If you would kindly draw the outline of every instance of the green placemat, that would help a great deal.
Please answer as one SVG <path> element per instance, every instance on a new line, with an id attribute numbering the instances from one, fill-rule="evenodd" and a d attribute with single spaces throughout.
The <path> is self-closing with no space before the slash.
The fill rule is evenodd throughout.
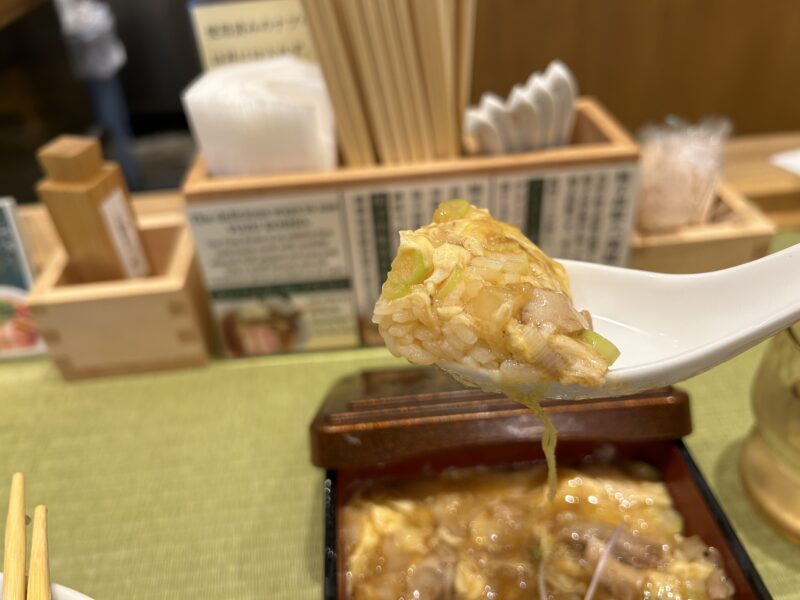
<path id="1" fill-rule="evenodd" d="M 0 472 L 8 478 L 15 469 L 26 472 L 29 512 L 36 503 L 48 504 L 53 579 L 98 598 L 185 598 L 192 594 L 204 598 L 320 598 L 322 567 L 322 473 L 309 464 L 308 425 L 329 384 L 348 372 L 400 363 L 380 349 L 277 358 L 215 363 L 207 369 L 70 384 L 62 383 L 48 363 L 34 360 L 0 368 Z M 762 348 L 757 348 L 684 385 L 692 395 L 695 429 L 687 443 L 776 598 L 800 598 L 800 551 L 768 530 L 743 497 L 735 469 L 739 446 L 750 425 L 748 385 Z M 6 497 L 0 498 L 0 514 L 6 514 Z"/>
<path id="2" fill-rule="evenodd" d="M 28 512 L 39 502 L 48 505 L 52 579 L 98 599 L 209 598 L 321 598 L 322 568 L 322 472 L 310 465 L 307 427 L 328 387 L 345 373 L 392 364 L 395 360 L 383 349 L 213 363 L 205 369 L 109 379 L 75 384 L 63 383 L 46 360 L 7 363 L 0 370 L 0 514 L 6 514 L 8 481 L 16 469 L 26 473 Z"/>
<path id="3" fill-rule="evenodd" d="M 234 361 L 219 361 L 204 369 L 106 379 L 74 384 L 64 383 L 45 359 L 0 364 L 0 515 L 5 515 L 7 482 L 15 470 L 26 472 L 28 511 L 40 502 L 48 505 L 52 579 L 99 599 L 226 598 L 320 599 L 322 582 L 322 473 L 309 464 L 308 425 L 328 387 L 341 376 L 363 369 L 402 364 L 381 348 Z M 757 348 L 685 384 L 692 395 L 695 430 L 687 442 L 776 599 L 800 599 L 800 550 L 773 533 L 744 501 L 735 468 L 739 446 L 750 426 L 749 386 L 762 349 Z"/>

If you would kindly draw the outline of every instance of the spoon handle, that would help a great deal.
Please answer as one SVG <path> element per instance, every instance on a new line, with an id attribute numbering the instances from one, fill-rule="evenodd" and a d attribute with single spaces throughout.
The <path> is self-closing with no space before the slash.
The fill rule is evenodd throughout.
<path id="1" fill-rule="evenodd" d="M 714 291 L 719 295 L 729 295 L 727 302 L 734 302 L 743 327 L 749 324 L 763 324 L 763 330 L 770 329 L 777 331 L 790 325 L 800 319 L 800 243 L 757 260 L 724 270 L 700 276 L 708 278 L 704 283 L 714 286 Z"/>

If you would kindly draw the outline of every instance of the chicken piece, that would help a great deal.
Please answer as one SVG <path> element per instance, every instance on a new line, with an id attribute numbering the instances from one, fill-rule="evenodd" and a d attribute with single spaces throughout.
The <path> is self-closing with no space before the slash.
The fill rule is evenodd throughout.
<path id="1" fill-rule="evenodd" d="M 613 559 L 613 549 L 612 554 L 600 576 L 601 583 L 612 592 L 613 597 L 618 600 L 635 600 L 642 597 L 642 592 L 646 578 L 646 572 L 624 564 Z M 590 536 L 586 542 L 584 557 L 588 565 L 595 569 L 607 544 L 595 536 Z"/>
<path id="2" fill-rule="evenodd" d="M 711 600 L 726 600 L 733 597 L 734 588 L 721 569 L 705 558 L 689 562 L 670 557 L 665 551 L 658 562 L 652 562 L 655 557 L 650 548 L 649 565 L 647 550 L 640 546 L 634 554 L 629 545 L 637 543 L 632 537 L 623 535 L 617 542 L 612 550 L 611 557 L 600 576 L 601 583 L 610 591 L 616 600 L 633 600 L 644 597 L 653 598 L 671 597 L 680 598 L 692 598 L 692 590 L 704 590 Z M 594 527 L 594 531 L 589 533 L 585 541 L 584 558 L 592 568 L 596 567 L 609 541 L 601 538 L 597 533 L 603 531 L 604 527 Z"/>
<path id="3" fill-rule="evenodd" d="M 662 541 L 651 540 L 622 531 L 618 536 L 614 549 L 614 555 L 626 564 L 635 568 L 649 568 L 656 567 L 667 559 L 666 550 Z M 616 528 L 607 524 L 596 522 L 591 523 L 580 521 L 571 523 L 558 532 L 558 538 L 562 541 L 572 545 L 578 549 L 585 549 L 591 541 L 598 541 L 604 544 L 608 542 L 614 533 Z"/>
<path id="4" fill-rule="evenodd" d="M 534 325 L 539 328 L 550 327 L 559 333 L 570 334 L 575 334 L 590 328 L 587 319 L 573 307 L 569 299 L 563 293 L 542 289 L 533 289 L 531 301 L 523 306 L 519 318 L 522 323 L 529 325 Z"/>
<path id="5" fill-rule="evenodd" d="M 454 587 L 455 583 L 457 554 L 453 549 L 443 544 L 439 544 L 417 565 L 411 568 L 406 583 L 406 598 L 428 598 L 432 600 L 456 600 Z"/>

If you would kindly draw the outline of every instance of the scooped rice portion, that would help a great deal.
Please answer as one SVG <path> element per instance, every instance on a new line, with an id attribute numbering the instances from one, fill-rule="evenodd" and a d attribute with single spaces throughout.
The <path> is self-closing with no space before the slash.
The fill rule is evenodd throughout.
<path id="1" fill-rule="evenodd" d="M 421 365 L 459 365 L 471 370 L 483 369 L 497 373 L 497 379 L 513 382 L 516 376 L 537 380 L 595 387 L 603 384 L 607 370 L 619 354 L 616 346 L 592 330 L 592 319 L 587 311 L 579 311 L 573 306 L 566 272 L 560 264 L 548 257 L 517 228 L 494 219 L 487 210 L 474 207 L 464 200 L 451 200 L 441 204 L 435 212 L 432 223 L 417 230 L 401 232 L 399 249 L 374 310 L 373 318 L 387 346 L 394 355 Z"/>

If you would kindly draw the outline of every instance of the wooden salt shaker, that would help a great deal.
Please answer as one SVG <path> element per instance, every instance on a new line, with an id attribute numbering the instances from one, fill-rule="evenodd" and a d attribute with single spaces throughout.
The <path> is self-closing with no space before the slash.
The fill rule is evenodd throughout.
<path id="1" fill-rule="evenodd" d="M 99 141 L 94 138 L 64 135 L 57 138 L 38 150 L 37 157 L 46 175 L 37 185 L 37 193 L 47 208 L 68 255 L 72 274 L 84 282 L 143 277 L 151 273 L 150 263 L 140 237 L 125 181 L 117 164 L 103 161 Z"/>

